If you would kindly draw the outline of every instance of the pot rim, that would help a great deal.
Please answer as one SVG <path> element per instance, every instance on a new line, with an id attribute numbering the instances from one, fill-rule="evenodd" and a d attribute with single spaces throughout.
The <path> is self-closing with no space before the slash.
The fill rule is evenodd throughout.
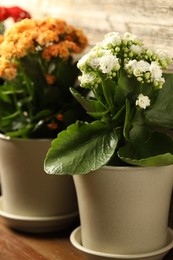
<path id="1" fill-rule="evenodd" d="M 121 171 L 128 170 L 133 170 L 134 172 L 134 169 L 139 169 L 143 170 L 157 168 L 168 168 L 173 167 L 173 164 L 169 165 L 157 166 L 137 166 L 133 165 L 123 166 L 111 166 L 105 165 L 103 166 L 99 169 L 97 170 L 107 169 L 105 170 L 111 171 L 115 169 L 119 170 L 119 171 L 123 170 Z"/>
<path id="2" fill-rule="evenodd" d="M 39 142 L 53 141 L 53 139 L 51 138 L 13 138 L 9 136 L 3 135 L 5 134 L 0 133 L 0 140 L 8 141 L 19 142 L 33 142 L 31 141 L 36 142 L 34 141 Z"/>

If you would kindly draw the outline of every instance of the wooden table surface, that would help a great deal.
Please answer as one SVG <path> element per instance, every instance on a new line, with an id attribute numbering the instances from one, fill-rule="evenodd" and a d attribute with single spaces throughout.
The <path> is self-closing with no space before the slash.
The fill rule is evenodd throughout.
<path id="1" fill-rule="evenodd" d="M 86 260 L 86 256 L 81 252 L 75 248 L 74 248 L 69 239 L 70 234 L 78 225 L 78 224 L 66 230 L 53 233 L 41 234 L 32 234 L 16 231 L 8 227 L 6 221 L 0 216 L 0 260 Z"/>
<path id="2" fill-rule="evenodd" d="M 80 224 L 78 223 L 74 224 L 73 227 L 66 230 L 53 233 L 43 234 L 30 234 L 17 231 L 10 228 L 9 227 L 4 219 L 0 216 L 0 260 L 87 260 L 88 258 L 81 252 L 75 248 L 74 248 L 69 239 L 70 234 L 74 228 L 75 228 Z M 171 250 L 168 255 L 163 260 L 173 260 L 173 250 Z"/>

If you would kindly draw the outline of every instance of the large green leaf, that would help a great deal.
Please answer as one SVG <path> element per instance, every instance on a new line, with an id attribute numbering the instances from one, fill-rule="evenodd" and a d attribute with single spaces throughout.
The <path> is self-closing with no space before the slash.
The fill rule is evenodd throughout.
<path id="1" fill-rule="evenodd" d="M 79 173 L 84 174 L 97 169 L 106 164 L 109 160 L 113 154 L 117 146 L 118 138 L 115 130 L 113 129 L 108 130 L 106 125 L 100 121 L 96 121 L 91 123 L 86 123 L 77 121 L 76 123 L 69 126 L 66 130 L 61 132 L 58 136 L 52 143 L 51 147 L 48 152 L 44 163 L 44 167 L 46 172 L 50 174 L 57 174 L 61 175 L 66 174 L 75 174 Z"/>
<path id="2" fill-rule="evenodd" d="M 154 106 L 149 107 L 144 113 L 147 124 L 155 126 L 169 128 L 173 128 L 173 74 L 166 74 L 164 75 L 165 79 L 165 84 L 161 90 L 157 91 L 158 95 L 156 98 L 154 105 Z"/>
<path id="3" fill-rule="evenodd" d="M 147 141 L 143 142 L 141 141 L 143 140 L 138 140 L 138 142 L 129 143 L 119 149 L 118 154 L 121 160 L 129 164 L 144 166 L 157 166 L 173 164 L 173 141 L 171 137 L 164 133 L 158 132 L 152 132 L 150 136 Z"/>
<path id="4" fill-rule="evenodd" d="M 162 166 L 169 165 L 173 164 L 173 154 L 167 153 L 163 154 L 162 154 L 155 156 L 138 160 L 136 159 L 126 158 L 122 158 L 124 157 L 120 156 L 120 159 L 125 162 L 132 165 L 147 167 Z"/>

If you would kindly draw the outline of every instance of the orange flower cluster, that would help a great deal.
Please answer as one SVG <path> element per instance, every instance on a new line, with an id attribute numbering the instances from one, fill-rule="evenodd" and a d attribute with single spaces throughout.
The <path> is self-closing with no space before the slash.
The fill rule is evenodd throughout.
<path id="1" fill-rule="evenodd" d="M 87 39 L 83 33 L 82 30 L 74 28 L 73 26 L 67 24 L 64 20 L 53 18 L 47 18 L 43 20 L 26 19 L 22 20 L 14 25 L 6 31 L 3 37 L 0 42 L 0 77 L 9 80 L 13 79 L 17 74 L 18 65 L 21 58 L 26 56 L 30 54 L 37 54 L 41 55 L 42 59 L 49 62 L 52 57 L 59 58 L 63 60 L 69 58 L 72 54 L 79 53 L 87 46 Z M 50 81 L 53 79 L 47 75 L 47 79 Z"/>

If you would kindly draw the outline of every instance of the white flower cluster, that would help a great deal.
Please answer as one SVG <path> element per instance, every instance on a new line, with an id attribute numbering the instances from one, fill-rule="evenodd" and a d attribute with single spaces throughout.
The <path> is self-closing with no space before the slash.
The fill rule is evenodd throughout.
<path id="1" fill-rule="evenodd" d="M 159 49 L 154 50 L 150 49 L 147 49 L 146 52 L 146 54 L 149 60 L 151 61 L 155 61 L 160 65 L 162 69 L 164 69 L 168 68 L 168 67 L 172 61 L 171 57 L 167 51 L 165 49 L 164 51 Z"/>
<path id="2" fill-rule="evenodd" d="M 83 73 L 83 75 L 79 77 L 80 83 L 81 81 L 81 86 L 87 87 L 89 84 L 96 87 L 100 82 L 101 81 L 99 72 L 100 73 L 106 75 L 111 78 L 115 77 L 117 72 L 120 68 L 119 60 L 115 55 L 114 56 L 110 50 L 99 48 L 98 46 L 94 48 L 89 52 L 89 53 L 85 55 L 80 59 L 78 63 L 78 67 Z M 89 79 L 90 75 L 92 79 L 90 81 Z"/>
<path id="3" fill-rule="evenodd" d="M 81 83 L 81 86 L 86 87 L 87 87 L 87 86 L 91 88 L 93 87 L 93 88 L 98 86 L 101 81 L 102 80 L 98 77 L 92 72 L 87 72 L 89 73 L 84 73 L 80 76 L 78 78 Z"/>
<path id="4" fill-rule="evenodd" d="M 134 75 L 140 83 L 151 83 L 157 88 L 161 88 L 164 82 L 165 82 L 163 77 L 162 76 L 162 72 L 161 68 L 158 64 L 157 62 L 153 61 L 150 63 L 146 61 L 142 60 L 139 61 L 135 60 L 128 60 L 130 61 L 125 64 L 125 69 L 129 76 L 130 76 Z"/>
<path id="5" fill-rule="evenodd" d="M 116 32 L 111 32 L 106 35 L 102 42 L 98 43 L 95 47 L 91 49 L 89 53 L 84 56 L 79 60 L 78 64 L 78 68 L 81 70 L 82 74 L 79 78 L 81 86 L 89 88 L 97 88 L 101 81 L 101 78 L 105 77 L 118 80 L 118 71 L 122 70 L 126 72 L 127 77 L 135 77 L 139 84 L 149 84 L 156 88 L 162 88 L 164 83 L 164 79 L 162 76 L 162 69 L 166 69 L 171 62 L 171 60 L 167 53 L 159 50 L 154 51 L 154 50 L 146 48 L 143 43 L 136 35 L 129 33 L 125 33 L 122 35 Z"/>

